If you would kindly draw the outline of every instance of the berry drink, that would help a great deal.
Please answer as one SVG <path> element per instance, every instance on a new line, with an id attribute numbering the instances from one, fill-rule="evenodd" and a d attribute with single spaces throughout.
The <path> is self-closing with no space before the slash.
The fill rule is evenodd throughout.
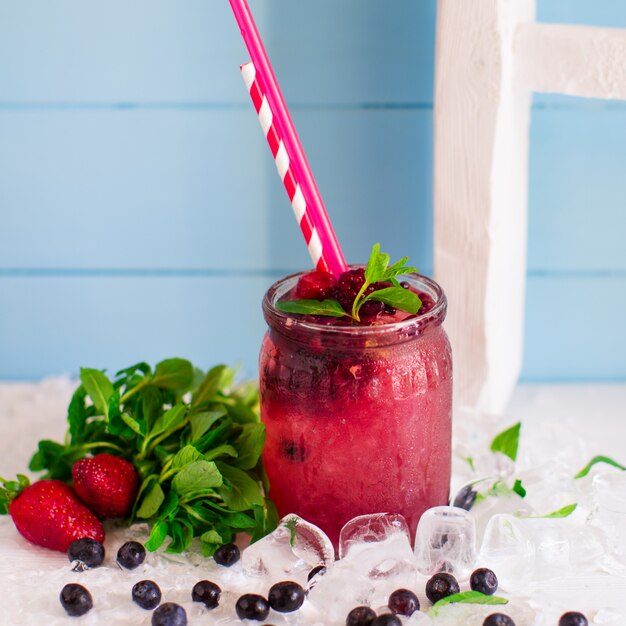
<path id="1" fill-rule="evenodd" d="M 290 276 L 274 284 L 264 296 L 263 311 L 269 327 L 260 352 L 261 417 L 268 431 L 263 456 L 270 483 L 270 495 L 282 516 L 293 512 L 322 528 L 337 547 L 341 526 L 357 515 L 381 512 L 404 514 L 413 535 L 421 514 L 429 507 L 448 503 L 451 461 L 452 362 L 449 342 L 442 326 L 446 311 L 446 297 L 434 280 L 412 273 L 401 286 L 418 294 L 423 302 L 420 311 L 412 315 L 375 301 L 364 304 L 360 323 L 351 318 L 287 313 L 275 307 L 277 302 L 305 297 L 342 299 L 364 275 L 359 267 L 346 273 L 336 282 L 315 272 Z"/>

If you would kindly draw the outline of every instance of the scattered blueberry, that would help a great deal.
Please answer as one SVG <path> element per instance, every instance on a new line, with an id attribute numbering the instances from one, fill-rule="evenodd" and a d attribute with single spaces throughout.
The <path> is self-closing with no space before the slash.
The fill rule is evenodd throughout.
<path id="1" fill-rule="evenodd" d="M 396 308 L 390 305 L 385 305 L 384 309 L 384 313 L 388 315 L 394 315 L 396 312 Z"/>
<path id="2" fill-rule="evenodd" d="M 479 568 L 472 573 L 470 579 L 470 587 L 472 590 L 480 592 L 487 595 L 493 595 L 496 591 L 498 587 L 498 580 L 495 573 L 491 570 L 487 568 Z"/>
<path id="3" fill-rule="evenodd" d="M 80 616 L 86 614 L 93 606 L 93 602 L 91 594 L 86 588 L 81 585 L 72 583 L 64 586 L 60 594 L 60 601 L 67 614 L 71 616 Z"/>
<path id="4" fill-rule="evenodd" d="M 311 579 L 318 575 L 322 576 L 327 572 L 327 568 L 323 565 L 319 565 L 315 567 L 308 573 L 307 580 L 307 581 L 311 581 Z"/>
<path id="5" fill-rule="evenodd" d="M 392 614 L 382 614 L 375 618 L 371 624 L 371 626 L 402 626 L 402 623 L 399 618 Z"/>
<path id="6" fill-rule="evenodd" d="M 406 281 L 402 281 L 400 284 L 401 287 L 405 289 L 409 289 L 410 288 L 410 284 Z"/>
<path id="7" fill-rule="evenodd" d="M 131 541 L 123 544 L 119 549 L 117 553 L 117 562 L 126 569 L 135 569 L 144 562 L 146 554 L 144 546 L 137 542 Z"/>
<path id="8" fill-rule="evenodd" d="M 452 504 L 455 507 L 461 508 L 468 511 L 472 508 L 475 502 L 476 498 L 478 494 L 470 485 L 465 485 L 467 486 L 462 487 L 456 495 Z"/>
<path id="9" fill-rule="evenodd" d="M 174 603 L 164 603 L 153 612 L 151 622 L 152 626 L 187 626 L 187 617 L 186 612 L 182 606 Z"/>
<path id="10" fill-rule="evenodd" d="M 192 590 L 192 600 L 195 602 L 201 602 L 209 609 L 213 609 L 217 607 L 219 603 L 221 592 L 221 588 L 216 584 L 207 580 L 202 580 L 195 584 Z"/>
<path id="11" fill-rule="evenodd" d="M 217 549 L 213 556 L 216 563 L 223 566 L 230 567 L 240 559 L 240 551 L 236 544 L 230 543 L 224 545 Z"/>
<path id="12" fill-rule="evenodd" d="M 244 594 L 237 600 L 236 607 L 236 613 L 240 619 L 251 619 L 259 621 L 265 620 L 269 614 L 269 605 L 266 599 L 259 595 L 255 594 Z"/>
<path id="13" fill-rule="evenodd" d="M 271 587 L 268 596 L 268 602 L 271 608 L 279 612 L 284 613 L 293 612 L 301 607 L 305 598 L 305 591 L 298 583 L 291 581 L 284 581 L 275 584 Z"/>
<path id="14" fill-rule="evenodd" d="M 77 569 L 95 568 L 99 566 L 103 563 L 105 555 L 105 550 L 103 544 L 91 538 L 81 538 L 71 543 L 68 549 L 68 557 L 70 562 L 77 561 L 79 562 Z"/>
<path id="15" fill-rule="evenodd" d="M 515 622 L 508 616 L 504 614 L 500 613 L 495 613 L 488 616 L 483 622 L 483 626 L 515 626 Z"/>
<path id="16" fill-rule="evenodd" d="M 370 607 L 364 606 L 358 606 L 351 610 L 346 619 L 346 626 L 371 626 L 372 622 L 376 619 L 376 613 Z"/>
<path id="17" fill-rule="evenodd" d="M 132 600 L 138 604 L 142 609 L 151 610 L 155 608 L 159 605 L 162 596 L 160 588 L 154 581 L 148 580 L 142 580 L 135 584 L 132 589 Z"/>
<path id="18" fill-rule="evenodd" d="M 291 441 L 281 441 L 281 449 L 283 456 L 292 461 L 298 463 L 304 462 L 309 457 L 309 453 L 306 447 L 302 444 Z"/>
<path id="19" fill-rule="evenodd" d="M 560 617 L 559 622 L 559 626 L 588 626 L 588 620 L 582 613 L 578 612 L 567 612 Z"/>
<path id="20" fill-rule="evenodd" d="M 398 614 L 406 616 L 412 615 L 415 611 L 419 611 L 420 607 L 419 599 L 417 597 L 415 593 L 407 589 L 398 589 L 390 594 L 388 602 L 388 607 L 393 614 Z"/>
<path id="21" fill-rule="evenodd" d="M 443 598 L 454 594 L 459 593 L 460 589 L 457 581 L 454 576 L 448 573 L 437 573 L 430 578 L 426 585 L 426 594 L 428 598 L 433 604 Z"/>

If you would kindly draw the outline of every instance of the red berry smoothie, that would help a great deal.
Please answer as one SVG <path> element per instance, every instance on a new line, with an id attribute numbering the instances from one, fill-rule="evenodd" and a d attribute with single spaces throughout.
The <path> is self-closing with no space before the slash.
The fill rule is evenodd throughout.
<path id="1" fill-rule="evenodd" d="M 435 282 L 418 274 L 409 276 L 403 285 L 421 295 L 423 306 L 415 316 L 380 305 L 363 314 L 361 324 L 347 319 L 284 313 L 274 306 L 279 300 L 311 297 L 319 285 L 319 300 L 329 296 L 341 301 L 337 286 L 356 279 L 357 270 L 351 270 L 334 285 L 332 279 L 316 281 L 315 273 L 289 276 L 273 285 L 264 297 L 263 310 L 269 329 L 263 341 L 260 358 L 261 416 L 268 432 L 263 456 L 270 483 L 270 494 L 281 516 L 294 512 L 323 529 L 337 547 L 340 528 L 353 517 L 368 513 L 387 512 L 404 514 L 413 535 L 423 510 L 448 502 L 451 463 L 452 360 L 449 342 L 442 326 L 446 311 L 446 297 Z"/>

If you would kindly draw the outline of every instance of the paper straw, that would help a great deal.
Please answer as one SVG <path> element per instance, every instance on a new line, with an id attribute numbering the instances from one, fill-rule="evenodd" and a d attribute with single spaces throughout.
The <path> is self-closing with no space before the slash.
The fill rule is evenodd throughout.
<path id="1" fill-rule="evenodd" d="M 283 150 L 278 146 L 273 154 L 293 206 L 293 198 L 297 198 L 298 209 L 294 206 L 297 217 L 301 212 L 307 221 L 299 220 L 306 241 L 307 235 L 304 229 L 309 227 L 314 241 L 314 250 L 320 254 L 318 259 L 313 258 L 316 268 L 321 259 L 326 269 L 336 276 L 347 270 L 347 265 L 330 221 L 322 199 L 281 92 L 246 0 L 229 0 L 252 61 L 254 72 L 252 84 L 256 83 L 265 99 L 269 115 L 264 115 L 266 124 L 268 117 L 277 135 L 272 134 L 272 140 L 277 139 L 282 142 Z M 268 130 L 265 126 L 258 107 L 257 112 L 269 142 Z M 245 78 L 247 64 L 241 67 Z M 305 208 L 302 212 L 300 194 Z M 312 256 L 311 246 L 307 243 Z M 300 193 L 296 195 L 299 186 Z"/>

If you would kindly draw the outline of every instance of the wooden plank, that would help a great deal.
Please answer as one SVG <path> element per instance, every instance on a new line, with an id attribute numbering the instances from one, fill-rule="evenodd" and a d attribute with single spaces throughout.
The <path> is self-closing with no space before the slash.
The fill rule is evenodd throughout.
<path id="1" fill-rule="evenodd" d="M 530 382 L 585 381 L 626 381 L 626 335 L 623 331 L 626 306 L 626 274 L 612 276 L 575 275 L 567 276 L 530 276 L 528 282 L 525 331 L 526 341 L 522 381 Z"/>
<path id="2" fill-rule="evenodd" d="M 171 356 L 185 357 L 205 368 L 220 362 L 243 364 L 243 376 L 256 376 L 258 352 L 265 327 L 260 308 L 261 296 L 273 281 L 271 277 L 157 277 L 150 278 L 102 277 L 5 278 L 0 276 L 0 344 L 2 357 L 0 361 L 0 380 L 36 379 L 45 375 L 68 373 L 76 375 L 80 366 L 107 367 L 111 372 L 140 360 L 154 361 Z"/>
<path id="3" fill-rule="evenodd" d="M 609 0 L 595 0 L 591 2 L 587 0 L 539 0 L 537 7 L 537 20 L 543 22 L 577 24 L 616 27 L 626 27 L 626 3 Z"/>
<path id="4" fill-rule="evenodd" d="M 626 99 L 626 29 L 592 27 L 588 26 L 531 23 L 521 25 L 516 34 L 515 47 L 517 59 L 516 78 L 520 86 L 531 91 L 560 93 L 588 97 L 615 99 Z M 553 60 L 547 64 L 546 59 Z"/>
<path id="5" fill-rule="evenodd" d="M 310 267 L 310 260 L 252 108 L 222 111 L 0 111 L 0 188 L 3 210 L 0 216 L 0 268 L 150 268 L 236 270 L 298 269 Z M 323 110 L 297 112 L 294 117 L 330 213 L 351 262 L 364 262 L 376 240 L 395 256 L 407 254 L 425 271 L 432 267 L 431 151 L 432 147 L 431 112 L 418 110 Z"/>
<path id="6" fill-rule="evenodd" d="M 625 158 L 626 134 L 626 107 L 614 109 L 596 109 L 592 102 L 589 109 L 583 110 L 544 109 L 533 112 L 530 145 L 529 196 L 529 270 L 536 271 L 580 272 L 626 271 L 626 256 L 624 252 L 624 234 L 626 230 L 626 213 L 623 209 L 626 196 L 626 178 L 623 174 Z M 552 97 L 560 103 L 562 98 Z"/>
<path id="7" fill-rule="evenodd" d="M 455 357 L 455 388 L 458 402 L 496 412 L 503 409 L 516 382 L 521 368 L 526 241 L 527 146 L 530 97 L 513 88 L 514 68 L 512 37 L 519 24 L 533 20 L 535 2 L 531 0 L 512 3 L 493 0 L 460 3 L 453 0 L 440 0 L 438 7 L 435 103 L 435 275 L 447 292 L 450 304 L 447 326 Z"/>
<path id="8" fill-rule="evenodd" d="M 75 0 L 0 2 L 0 80 L 3 102 L 65 102 L 200 103 L 235 102 L 248 105 L 247 95 L 240 83 L 239 65 L 249 59 L 227 1 L 114 0 L 104 3 Z M 317 0 L 313 2 L 276 2 L 272 0 L 255 0 L 250 3 L 289 103 L 432 102 L 435 0 L 396 0 L 392 6 L 378 0 Z"/>

